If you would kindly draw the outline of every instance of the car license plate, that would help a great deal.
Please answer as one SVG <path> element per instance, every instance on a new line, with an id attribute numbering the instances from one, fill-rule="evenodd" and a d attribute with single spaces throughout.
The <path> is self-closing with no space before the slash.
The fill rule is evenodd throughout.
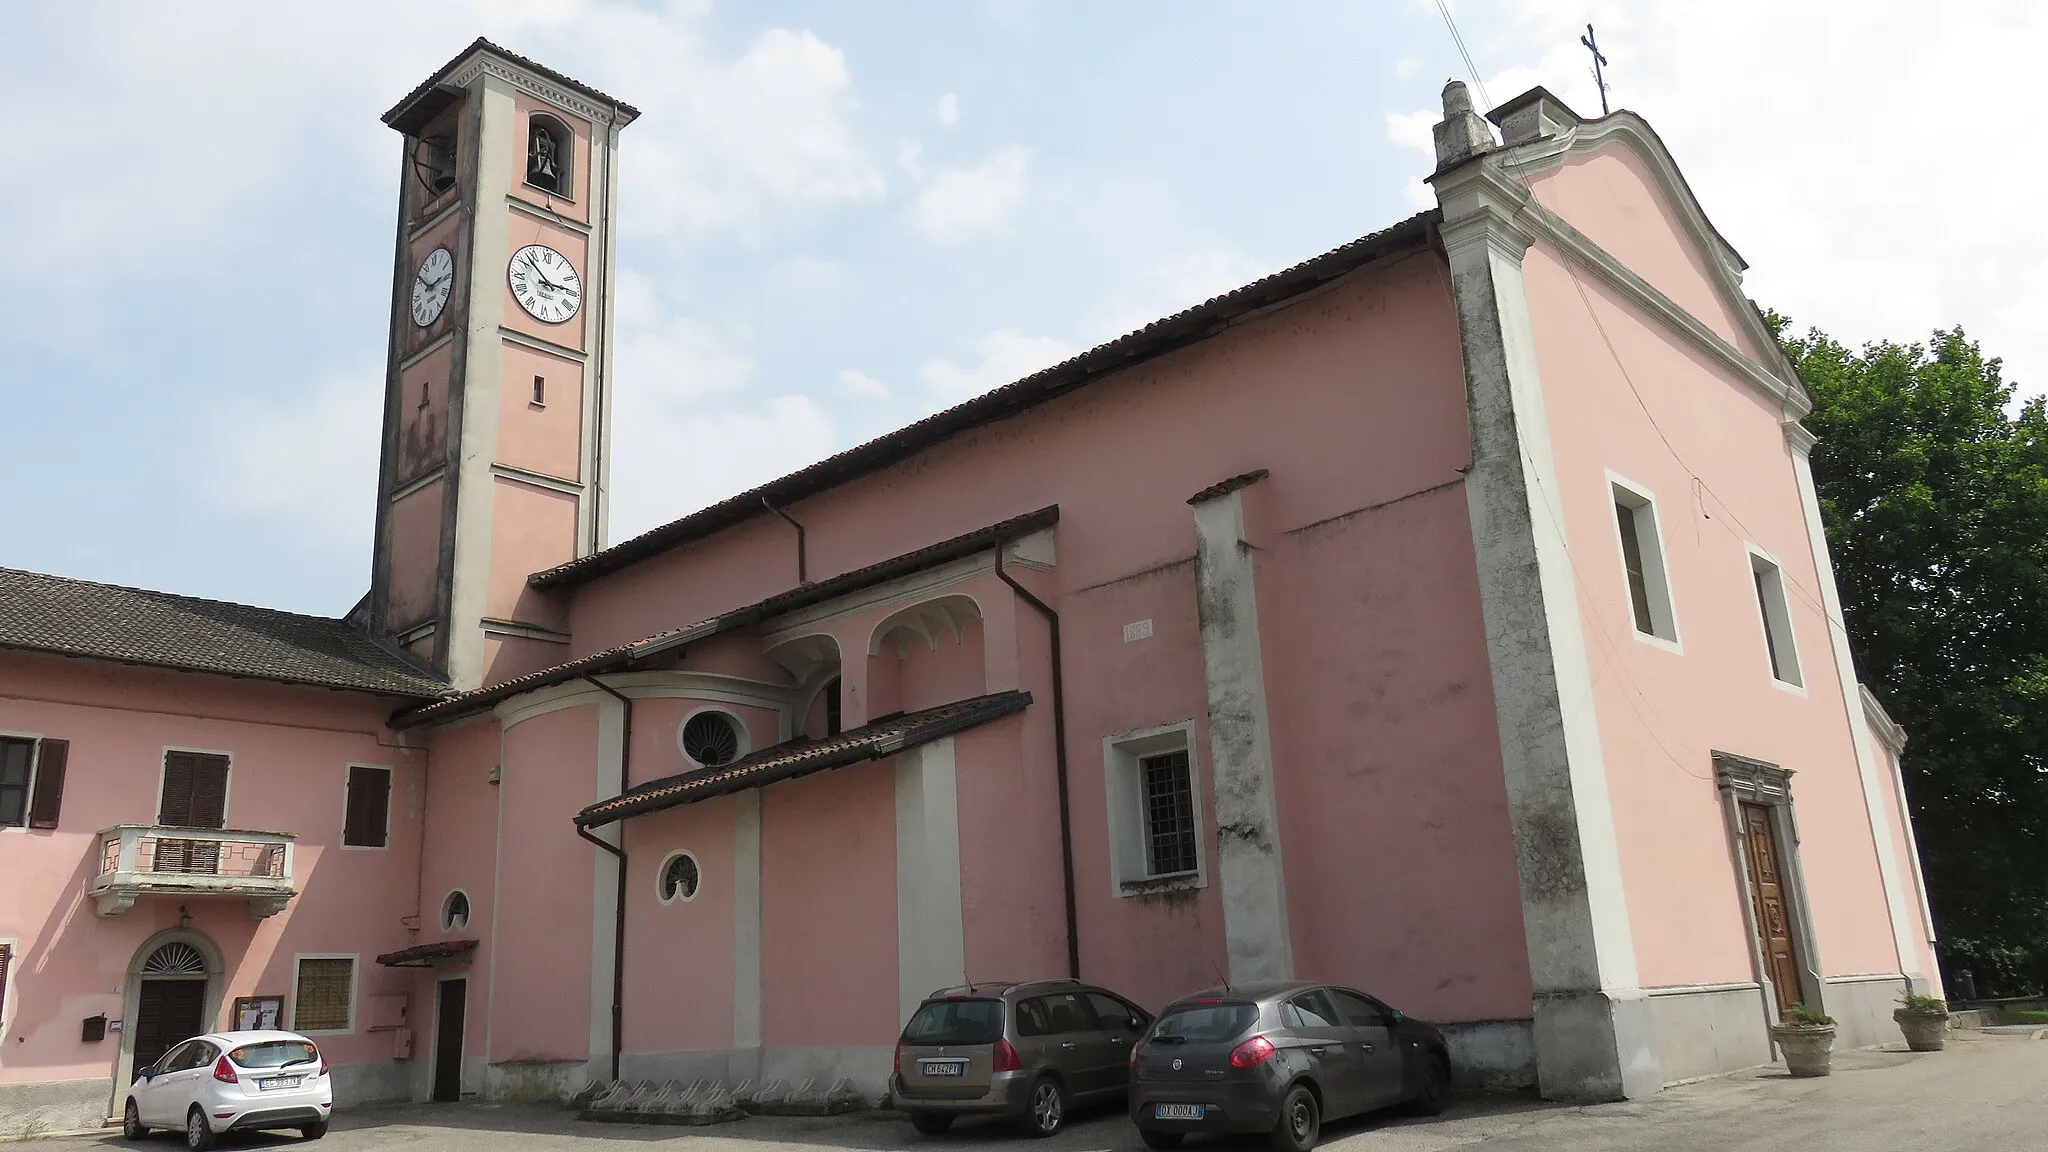
<path id="1" fill-rule="evenodd" d="M 942 1077 L 961 1077 L 964 1073 L 964 1061 L 954 1060 L 944 1061 L 928 1060 L 921 1062 L 920 1067 L 924 1075 Z"/>
<path id="2" fill-rule="evenodd" d="M 1200 1104 L 1162 1104 L 1155 1105 L 1155 1119 L 1190 1120 L 1201 1120 L 1204 1116 L 1205 1106 Z"/>
<path id="3" fill-rule="evenodd" d="M 301 1081 L 300 1077 L 293 1076 L 291 1077 L 279 1077 L 263 1078 L 258 1080 L 259 1090 L 270 1090 L 297 1087 Z"/>

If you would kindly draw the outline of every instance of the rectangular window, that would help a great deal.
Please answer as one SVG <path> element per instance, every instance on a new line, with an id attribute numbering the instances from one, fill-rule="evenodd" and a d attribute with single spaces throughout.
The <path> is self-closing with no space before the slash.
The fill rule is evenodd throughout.
<path id="1" fill-rule="evenodd" d="M 353 1032 L 353 989 L 355 961 L 352 957 L 307 957 L 298 959 L 293 1002 L 293 1029 L 300 1032 Z"/>
<path id="2" fill-rule="evenodd" d="M 348 768 L 343 836 L 343 846 L 352 847 L 383 848 L 387 846 L 391 770 L 387 768 L 353 765 Z"/>
<path id="3" fill-rule="evenodd" d="M 36 829 L 55 829 L 58 823 L 68 758 L 68 741 L 19 737 L 0 737 L 0 827 L 26 827 Z"/>
<path id="4" fill-rule="evenodd" d="M 545 378 L 536 374 L 533 378 L 533 390 L 531 403 L 536 406 L 545 406 Z"/>
<path id="5" fill-rule="evenodd" d="M 173 750 L 165 753 L 160 804 L 157 822 L 160 826 L 217 829 L 224 828 L 226 795 L 230 763 L 229 757 L 221 754 Z"/>
<path id="6" fill-rule="evenodd" d="M 1113 890 L 1120 897 L 1206 886 L 1205 829 L 1197 760 L 1192 751 L 1192 720 L 1107 737 L 1103 743 Z"/>
<path id="7" fill-rule="evenodd" d="M 1154 877 L 1194 872 L 1196 861 L 1196 830 L 1193 817 L 1192 783 L 1187 752 L 1183 750 L 1144 758 L 1140 762 L 1144 795 L 1148 873 Z"/>
<path id="8" fill-rule="evenodd" d="M 1803 685 L 1789 614 L 1782 571 L 1778 565 L 1765 556 L 1752 551 L 1749 558 L 1763 629 L 1765 645 L 1773 677 L 1779 682 L 1796 687 Z"/>
<path id="9" fill-rule="evenodd" d="M 1621 482 L 1610 482 L 1625 582 L 1629 596 L 1633 626 L 1637 634 L 1676 644 L 1678 636 L 1654 503 L 1648 494 Z"/>

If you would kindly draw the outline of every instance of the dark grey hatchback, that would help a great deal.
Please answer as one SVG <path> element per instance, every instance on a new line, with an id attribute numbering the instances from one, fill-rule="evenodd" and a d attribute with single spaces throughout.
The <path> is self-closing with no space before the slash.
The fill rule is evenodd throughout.
<path id="1" fill-rule="evenodd" d="M 1173 1149 L 1189 1134 L 1268 1133 L 1277 1152 L 1306 1152 L 1317 1143 L 1323 1121 L 1402 1104 L 1427 1115 L 1441 1111 L 1450 1081 L 1449 1055 L 1441 1032 L 1351 988 L 1309 983 L 1269 983 L 1208 990 L 1170 1004 L 1131 1052 L 1130 1115 L 1150 1149 Z"/>

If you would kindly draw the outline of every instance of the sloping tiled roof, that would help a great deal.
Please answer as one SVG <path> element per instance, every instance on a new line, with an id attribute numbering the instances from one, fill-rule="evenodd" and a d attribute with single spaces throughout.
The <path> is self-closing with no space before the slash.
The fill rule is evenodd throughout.
<path id="1" fill-rule="evenodd" d="M 1059 509 L 1055 505 L 1016 517 L 816 583 L 800 586 L 713 618 L 655 634 L 639 640 L 394 715 L 390 725 L 399 729 L 454 719 L 483 710 L 509 697 L 587 676 L 626 668 L 686 644 L 907 575 L 933 568 L 1051 526 L 1058 522 Z"/>
<path id="2" fill-rule="evenodd" d="M 427 967 L 442 962 L 467 959 L 480 945 L 477 939 L 458 939 L 417 945 L 377 956 L 376 961 L 380 966 L 399 967 Z"/>
<path id="3" fill-rule="evenodd" d="M 0 567 L 0 647 L 140 665 L 417 698 L 445 696 L 450 687 L 341 620 L 86 581 Z"/>
<path id="4" fill-rule="evenodd" d="M 885 718 L 820 741 L 798 740 L 776 745 L 721 767 L 695 770 L 638 785 L 618 797 L 587 806 L 573 818 L 578 826 L 588 828 L 869 760 L 886 758 L 941 738 L 1021 711 L 1032 702 L 1029 692 L 1006 691 Z"/>
<path id="5" fill-rule="evenodd" d="M 463 62 L 479 51 L 487 51 L 584 96 L 615 107 L 622 116 L 622 124 L 640 116 L 638 110 L 594 88 L 530 59 L 504 49 L 483 37 L 479 37 L 397 103 L 383 117 L 384 122 L 394 127 L 400 127 L 402 113 L 437 86 Z"/>
<path id="6" fill-rule="evenodd" d="M 957 435 L 1004 420 L 1124 368 L 1215 335 L 1248 314 L 1308 292 L 1378 260 L 1419 250 L 1430 242 L 1441 213 L 1432 209 L 1097 347 L 1071 359 L 611 547 L 530 576 L 529 584 L 538 588 L 572 587 L 624 568 L 686 542 L 701 539 L 768 512 L 766 505 L 784 507 L 862 476 L 877 472 Z"/>

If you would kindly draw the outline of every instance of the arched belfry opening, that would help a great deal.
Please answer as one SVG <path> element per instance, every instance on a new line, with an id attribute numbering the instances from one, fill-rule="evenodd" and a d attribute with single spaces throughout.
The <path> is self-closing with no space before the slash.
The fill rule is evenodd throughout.
<path id="1" fill-rule="evenodd" d="M 571 166 L 573 158 L 573 134 L 563 122 L 545 113 L 535 113 L 529 117 L 527 141 L 526 183 L 554 195 L 568 197 L 571 193 Z"/>

